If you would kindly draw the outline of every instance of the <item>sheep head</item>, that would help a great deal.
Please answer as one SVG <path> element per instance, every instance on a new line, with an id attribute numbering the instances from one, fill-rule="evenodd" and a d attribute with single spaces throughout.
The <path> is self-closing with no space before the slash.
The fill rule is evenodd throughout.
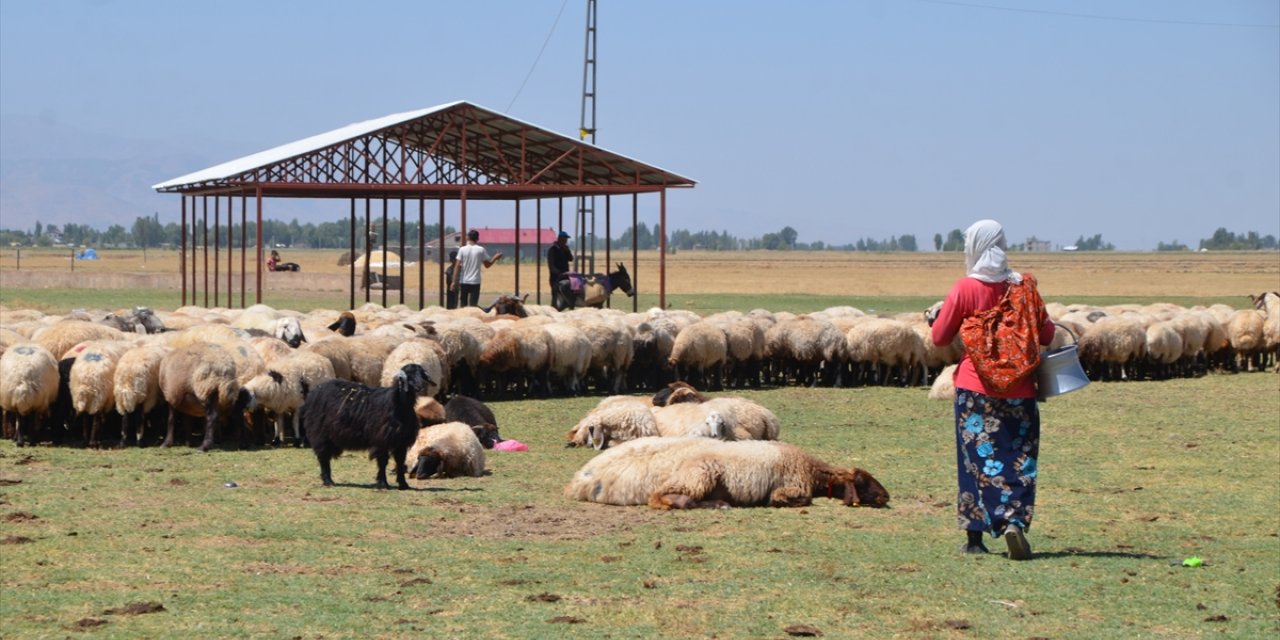
<path id="1" fill-rule="evenodd" d="M 277 319 L 275 329 L 273 335 L 295 349 L 299 347 L 301 343 L 307 342 L 299 321 L 295 318 L 289 317 Z"/>
<path id="2" fill-rule="evenodd" d="M 433 382 L 421 366 L 415 363 L 411 363 L 402 367 L 400 371 L 396 373 L 394 380 L 396 389 L 400 392 L 409 395 L 415 396 Z"/>
<path id="3" fill-rule="evenodd" d="M 881 483 L 865 470 L 853 468 L 851 469 L 834 469 L 829 473 L 819 474 L 819 478 L 824 479 L 814 487 L 814 496 L 825 495 L 829 497 L 842 500 L 845 506 L 867 506 L 875 508 L 885 508 L 891 496 Z"/>
<path id="4" fill-rule="evenodd" d="M 427 479 L 439 472 L 443 464 L 443 456 L 432 447 L 426 447 L 422 451 L 410 470 L 408 476 L 414 479 L 421 480 Z"/>
<path id="5" fill-rule="evenodd" d="M 707 435 L 712 438 L 721 439 L 726 439 L 726 431 L 732 432 L 726 428 L 725 420 L 721 413 L 717 411 L 710 411 L 704 421 L 707 427 Z"/>
<path id="6" fill-rule="evenodd" d="M 472 425 L 471 428 L 484 449 L 492 449 L 496 443 L 501 442 L 502 438 L 500 437 L 498 427 L 494 424 L 482 424 Z"/>

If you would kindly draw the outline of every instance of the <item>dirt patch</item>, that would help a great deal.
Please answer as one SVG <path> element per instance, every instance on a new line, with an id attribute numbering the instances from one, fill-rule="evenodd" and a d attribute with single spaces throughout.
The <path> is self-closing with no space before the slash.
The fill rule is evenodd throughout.
<path id="1" fill-rule="evenodd" d="M 35 541 L 33 539 L 23 536 L 8 536 L 0 540 L 0 545 L 27 544 Z"/>
<path id="2" fill-rule="evenodd" d="M 121 607 L 108 609 L 103 611 L 103 615 L 136 615 L 162 612 L 166 611 L 165 607 L 160 603 L 156 602 L 142 602 L 138 603 L 134 603 Z"/>
<path id="3" fill-rule="evenodd" d="M 491 539 L 579 540 L 645 526 L 659 521 L 666 514 L 641 507 L 630 508 L 599 505 L 574 505 L 561 508 L 552 508 L 530 505 L 483 507 L 468 505 L 461 518 L 442 518 L 431 525 L 431 537 L 459 537 Z"/>
<path id="4" fill-rule="evenodd" d="M 39 519 L 39 516 L 31 513 L 18 511 L 20 512 L 13 512 L 8 514 L 3 518 L 5 522 L 16 523 L 33 521 Z"/>

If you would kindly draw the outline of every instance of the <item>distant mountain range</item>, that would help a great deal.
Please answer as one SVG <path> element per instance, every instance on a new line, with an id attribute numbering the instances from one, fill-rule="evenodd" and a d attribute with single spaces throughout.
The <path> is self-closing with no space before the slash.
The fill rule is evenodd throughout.
<path id="1" fill-rule="evenodd" d="M 155 193 L 151 185 L 234 158 L 218 149 L 205 156 L 164 142 L 125 138 L 81 129 L 31 116 L 5 116 L 0 119 L 0 228 L 31 231 L 37 220 L 45 224 L 85 224 L 102 230 L 115 223 L 129 229 L 137 217 L 159 213 L 161 222 L 176 222 L 180 215 L 180 200 L 176 195 Z M 270 210 L 271 218 L 284 219 L 306 213 L 300 202 L 291 203 L 273 202 Z"/>

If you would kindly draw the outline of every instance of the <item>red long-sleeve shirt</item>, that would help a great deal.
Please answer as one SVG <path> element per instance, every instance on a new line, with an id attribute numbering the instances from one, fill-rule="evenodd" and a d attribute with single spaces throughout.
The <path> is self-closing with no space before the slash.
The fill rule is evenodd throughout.
<path id="1" fill-rule="evenodd" d="M 973 278 L 965 277 L 960 279 L 952 286 L 932 327 L 932 339 L 935 345 L 943 346 L 951 343 L 957 334 L 964 319 L 972 314 L 992 308 L 999 302 L 1008 285 L 1004 282 L 988 283 Z M 954 382 L 956 388 L 979 392 L 988 396 L 1000 398 L 1031 398 L 1036 396 L 1034 376 L 1029 376 L 1004 394 L 997 394 L 987 389 L 978 375 L 972 362 L 966 354 L 962 358 L 956 371 Z M 1054 338 L 1055 326 L 1046 314 L 1046 319 L 1040 328 L 1039 335 L 1040 345 L 1048 345 Z"/>

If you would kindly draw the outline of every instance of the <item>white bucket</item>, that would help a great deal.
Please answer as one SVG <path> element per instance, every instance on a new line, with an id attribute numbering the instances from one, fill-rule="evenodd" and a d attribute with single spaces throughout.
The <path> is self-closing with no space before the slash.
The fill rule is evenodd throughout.
<path id="1" fill-rule="evenodd" d="M 1064 394 L 1087 386 L 1090 382 L 1079 361 L 1077 345 L 1073 344 L 1042 354 L 1040 364 L 1037 370 L 1038 394 L 1040 400 Z M 1078 342 L 1076 335 L 1061 324 L 1056 326 L 1060 329 L 1064 329 Z"/>

